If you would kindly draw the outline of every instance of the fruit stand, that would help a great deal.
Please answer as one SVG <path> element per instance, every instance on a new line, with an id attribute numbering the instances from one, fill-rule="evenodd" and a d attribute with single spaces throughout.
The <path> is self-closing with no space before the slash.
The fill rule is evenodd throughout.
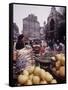
<path id="1" fill-rule="evenodd" d="M 24 58 L 25 56 L 29 63 L 32 63 L 34 59 L 34 63 L 33 64 L 28 66 L 27 64 L 28 67 L 27 67 L 23 69 L 21 67 L 21 71 L 17 73 L 16 69 L 15 71 L 16 67 L 16 65 L 14 62 L 13 71 L 16 73 L 13 75 L 14 79 L 15 82 L 14 82 L 16 86 L 29 85 L 36 85 L 41 84 L 39 85 L 46 84 L 57 84 L 64 83 L 66 82 L 65 67 L 65 55 L 62 53 L 59 54 L 53 51 L 47 53 L 43 55 L 36 54 L 32 54 L 32 50 L 30 54 L 29 52 L 29 57 L 27 53 L 28 53 L 26 50 L 26 53 L 24 50 L 24 56 Z M 20 66 L 24 64 L 21 64 L 21 62 L 18 62 L 18 64 L 20 63 L 19 67 Z M 31 50 L 27 47 L 27 50 L 30 50 L 29 51 Z M 26 49 L 24 49 L 25 51 Z M 30 57 L 31 55 L 31 59 Z"/>
<path id="2" fill-rule="evenodd" d="M 21 85 L 36 85 L 41 84 L 39 85 L 46 84 L 56 84 L 57 82 L 55 78 L 54 78 L 52 74 L 51 74 L 47 71 L 43 69 L 38 66 L 31 66 L 33 67 L 29 67 L 29 68 L 24 70 L 24 71 L 19 74 L 18 79 L 18 83 Z"/>
<path id="3" fill-rule="evenodd" d="M 53 59 L 53 56 L 52 59 L 52 63 L 54 58 L 54 63 L 50 65 L 50 70 L 52 73 L 55 78 L 56 76 L 56 78 L 59 84 L 60 83 L 65 83 L 66 81 L 65 68 L 65 55 L 63 53 L 57 54 L 56 54 Z"/>

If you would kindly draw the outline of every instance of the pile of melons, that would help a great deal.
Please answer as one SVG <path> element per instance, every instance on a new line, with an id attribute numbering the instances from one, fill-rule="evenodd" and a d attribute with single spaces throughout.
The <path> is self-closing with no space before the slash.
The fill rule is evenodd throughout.
<path id="1" fill-rule="evenodd" d="M 21 73 L 18 77 L 18 83 L 21 85 L 33 85 L 42 84 L 46 84 L 57 83 L 57 82 L 50 73 L 46 71 L 43 69 L 42 69 L 38 66 L 33 66 L 29 67 L 28 69 L 26 69 L 22 72 Z"/>
<path id="2" fill-rule="evenodd" d="M 63 77 L 64 79 L 65 75 L 65 55 L 61 53 L 56 55 L 54 55 L 56 56 L 51 58 L 55 61 L 55 63 L 54 67 L 52 67 L 53 72 L 58 76 Z"/>

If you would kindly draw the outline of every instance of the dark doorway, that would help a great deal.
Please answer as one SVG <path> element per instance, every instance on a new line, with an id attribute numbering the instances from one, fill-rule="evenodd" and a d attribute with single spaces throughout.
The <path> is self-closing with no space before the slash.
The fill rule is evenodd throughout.
<path id="1" fill-rule="evenodd" d="M 55 23 L 53 19 L 51 19 L 50 24 L 50 39 L 53 40 L 54 38 L 54 31 Z"/>
<path id="2" fill-rule="evenodd" d="M 53 19 L 51 19 L 50 24 L 50 30 L 54 30 L 55 23 Z"/>

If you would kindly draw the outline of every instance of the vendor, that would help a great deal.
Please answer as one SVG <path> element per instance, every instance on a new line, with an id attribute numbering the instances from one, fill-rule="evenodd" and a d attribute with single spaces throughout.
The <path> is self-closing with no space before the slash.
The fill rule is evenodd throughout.
<path id="1" fill-rule="evenodd" d="M 22 70 L 23 70 L 29 66 L 31 66 L 33 63 L 32 50 L 32 48 L 28 45 L 24 45 L 24 39 L 25 41 L 24 36 L 22 33 L 18 38 L 18 42 L 16 44 L 17 55 L 16 64 L 16 71 L 19 72 Z"/>

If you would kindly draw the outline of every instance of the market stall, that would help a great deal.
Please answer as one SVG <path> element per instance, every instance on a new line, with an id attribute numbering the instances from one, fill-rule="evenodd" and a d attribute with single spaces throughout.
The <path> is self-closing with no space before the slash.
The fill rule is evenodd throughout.
<path id="1" fill-rule="evenodd" d="M 16 82 L 15 84 L 19 86 L 26 85 L 30 85 L 45 84 L 54 84 L 59 83 L 57 84 L 61 83 L 65 83 L 66 82 L 65 67 L 65 54 L 56 52 L 54 51 L 50 51 L 44 54 L 45 55 L 38 53 L 36 53 L 32 50 L 35 50 L 31 48 L 30 46 L 26 45 L 27 46 L 23 49 L 19 50 L 18 57 L 18 61 L 16 63 L 15 67 L 18 68 L 18 72 L 17 73 L 17 68 L 15 72 L 16 72 L 16 77 L 15 75 Z M 41 51 L 38 49 L 34 49 L 37 50 Z"/>

